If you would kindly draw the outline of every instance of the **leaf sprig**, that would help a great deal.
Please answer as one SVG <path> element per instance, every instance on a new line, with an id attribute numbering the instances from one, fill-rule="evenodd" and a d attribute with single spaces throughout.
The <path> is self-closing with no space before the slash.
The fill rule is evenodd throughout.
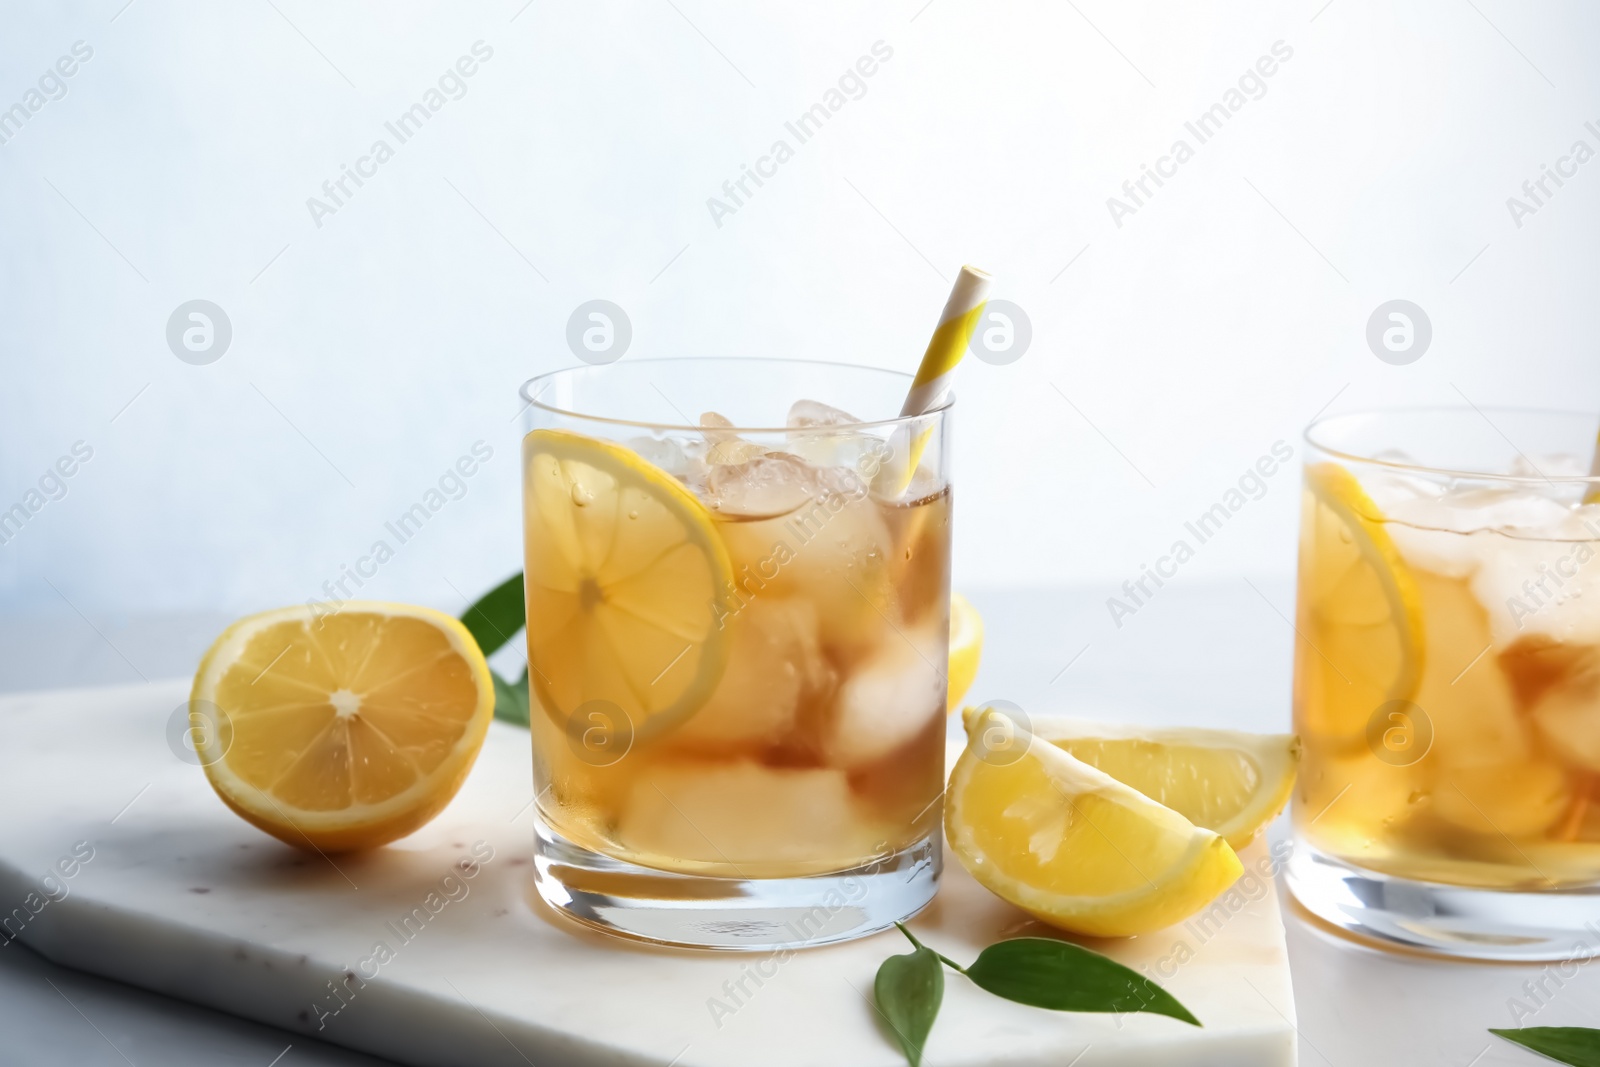
<path id="1" fill-rule="evenodd" d="M 1175 997 L 1143 975 L 1100 954 L 1071 943 L 1047 938 L 1017 938 L 1000 941 L 984 949 L 970 966 L 964 967 L 924 946 L 902 923 L 895 924 L 914 946 L 913 953 L 888 958 L 879 968 L 874 986 L 876 1005 L 912 1067 L 920 1067 L 925 1045 L 943 999 L 943 964 L 994 995 L 1027 1005 L 1058 1011 L 1113 1013 L 1144 1012 L 1164 1015 L 1198 1027 L 1202 1025 Z"/>
<path id="2" fill-rule="evenodd" d="M 525 602 L 524 575 L 520 571 L 488 592 L 466 610 L 461 617 L 462 622 L 477 642 L 484 656 L 488 657 L 508 643 L 525 626 Z M 529 726 L 529 676 L 526 668 L 517 682 L 509 682 L 491 670 L 495 694 L 495 718 L 524 727 Z"/>
<path id="3" fill-rule="evenodd" d="M 1528 1049 L 1557 1062 L 1576 1067 L 1600 1067 L 1600 1030 L 1582 1027 L 1527 1027 L 1518 1029 L 1489 1029 L 1490 1033 Z"/>
<path id="4" fill-rule="evenodd" d="M 944 982 L 940 956 L 921 944 L 904 927 L 896 923 L 914 945 L 913 953 L 888 958 L 880 966 L 874 982 L 874 997 L 877 1005 L 912 1067 L 919 1067 L 926 1041 L 942 1001 Z"/>

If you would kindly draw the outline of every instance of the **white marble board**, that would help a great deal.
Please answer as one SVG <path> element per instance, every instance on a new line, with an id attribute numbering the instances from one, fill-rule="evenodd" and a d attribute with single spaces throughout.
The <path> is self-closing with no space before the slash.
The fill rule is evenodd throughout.
<path id="1" fill-rule="evenodd" d="M 0 698 L 0 918 L 6 930 L 54 961 L 417 1067 L 461 1064 L 557 1067 L 808 1065 L 894 1067 L 905 1061 L 880 1030 L 868 997 L 878 963 L 908 947 L 897 932 L 798 953 L 781 963 L 768 955 L 692 952 L 638 946 L 578 928 L 543 907 L 531 888 L 530 764 L 527 733 L 497 723 L 463 792 L 430 826 L 377 853 L 326 859 L 282 846 L 225 810 L 196 766 L 177 759 L 166 741 L 169 721 L 187 697 L 186 680 L 144 685 L 27 693 Z M 1226 899 L 1206 925 L 1187 924 L 1141 938 L 1093 945 L 1162 982 L 1207 1025 L 1199 1030 L 1162 1017 L 1055 1014 L 1002 1001 L 951 975 L 924 1061 L 932 1067 L 1065 1067 L 1277 1067 L 1295 1062 L 1294 1010 L 1282 924 L 1259 843 L 1242 857 L 1258 880 Z M 954 959 L 969 959 L 992 940 L 1044 930 L 975 884 L 952 861 L 936 902 L 911 924 L 925 941 Z M 341 1002 L 329 990 L 365 961 L 372 977 Z M 444 881 L 474 850 L 483 859 L 474 878 Z M 400 931 L 399 918 L 431 904 L 428 921 Z M 373 954 L 380 941 L 393 953 L 386 963 Z"/>

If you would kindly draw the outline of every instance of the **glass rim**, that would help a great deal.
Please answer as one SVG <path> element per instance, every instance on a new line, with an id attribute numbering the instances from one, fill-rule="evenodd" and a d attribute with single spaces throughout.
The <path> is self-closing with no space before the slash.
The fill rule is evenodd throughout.
<path id="1" fill-rule="evenodd" d="M 565 417 L 616 426 L 623 426 L 656 431 L 702 433 L 708 428 L 699 424 L 654 422 L 612 417 L 557 406 L 538 400 L 539 396 L 552 380 L 589 371 L 602 371 L 619 363 L 569 366 L 535 376 L 520 385 L 519 393 L 527 406 Z M 904 381 L 908 392 L 915 376 L 909 373 L 861 364 L 783 357 L 679 356 L 629 360 L 626 365 L 708 363 L 760 364 L 836 368 L 882 375 Z M 941 403 L 921 413 L 817 427 L 774 426 L 770 427 L 736 425 L 717 429 L 726 432 L 750 434 L 838 433 L 846 431 L 893 427 L 940 415 L 950 410 L 955 402 L 954 392 L 948 392 Z"/>
<path id="2" fill-rule="evenodd" d="M 1523 475 L 1452 468 L 1384 459 L 1333 447 L 1320 441 L 1314 436 L 1315 432 L 1335 422 L 1347 420 L 1439 414 L 1458 415 L 1476 414 L 1502 437 L 1514 453 L 1527 458 L 1520 448 L 1495 426 L 1489 414 L 1585 419 L 1600 426 L 1600 417 L 1595 412 L 1499 405 L 1481 407 L 1469 403 L 1465 405 L 1418 405 L 1361 409 L 1320 416 L 1307 425 L 1302 434 L 1304 443 L 1323 453 L 1341 460 L 1375 466 L 1399 472 L 1523 485 L 1582 484 L 1600 486 L 1600 472 L 1581 475 Z"/>

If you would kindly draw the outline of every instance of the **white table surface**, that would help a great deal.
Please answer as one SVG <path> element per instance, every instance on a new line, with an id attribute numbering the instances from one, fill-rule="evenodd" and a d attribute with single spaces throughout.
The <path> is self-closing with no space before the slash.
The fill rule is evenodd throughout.
<path id="1" fill-rule="evenodd" d="M 1292 597 L 1289 582 L 1173 583 L 1117 630 L 1103 607 L 1107 590 L 968 590 L 988 626 L 988 644 L 973 698 L 1010 700 L 1027 709 L 1267 730 L 1287 729 Z M 1485 1027 L 1514 1026 L 1511 997 L 1539 1009 L 1524 1025 L 1600 1025 L 1600 967 L 1565 968 L 1565 975 L 1538 965 L 1469 965 L 1377 952 L 1333 936 L 1285 905 L 1303 1064 L 1343 1067 L 1488 1067 L 1545 1062 L 1487 1035 Z M 52 965 L 17 944 L 0 949 L 0 1065 L 247 1067 L 380 1064 L 378 1060 Z M 0 691 L 133 681 L 185 674 L 226 619 L 218 617 L 107 618 L 70 616 L 47 619 L 0 619 Z M 1532 998 L 1523 985 L 1542 982 L 1545 992 Z M 6 811 L 0 818 L 26 819 L 26 812 Z"/>

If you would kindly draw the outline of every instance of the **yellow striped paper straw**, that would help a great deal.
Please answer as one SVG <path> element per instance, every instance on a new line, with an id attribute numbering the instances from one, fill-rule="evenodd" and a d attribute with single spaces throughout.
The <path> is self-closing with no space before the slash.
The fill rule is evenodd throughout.
<path id="1" fill-rule="evenodd" d="M 992 276 L 977 268 L 967 265 L 962 267 L 945 305 L 938 325 L 931 338 L 901 412 L 902 417 L 924 414 L 937 406 L 948 390 L 953 372 L 966 350 L 986 302 Z"/>
<path id="2" fill-rule="evenodd" d="M 959 272 L 901 410 L 901 417 L 921 415 L 939 406 L 949 391 L 954 371 L 965 353 L 984 308 L 991 279 L 989 273 L 965 264 Z M 930 426 L 919 431 L 913 439 L 904 428 L 895 435 L 894 450 L 905 457 L 904 461 L 891 463 L 893 473 L 888 495 L 897 498 L 909 486 L 932 431 Z"/>

